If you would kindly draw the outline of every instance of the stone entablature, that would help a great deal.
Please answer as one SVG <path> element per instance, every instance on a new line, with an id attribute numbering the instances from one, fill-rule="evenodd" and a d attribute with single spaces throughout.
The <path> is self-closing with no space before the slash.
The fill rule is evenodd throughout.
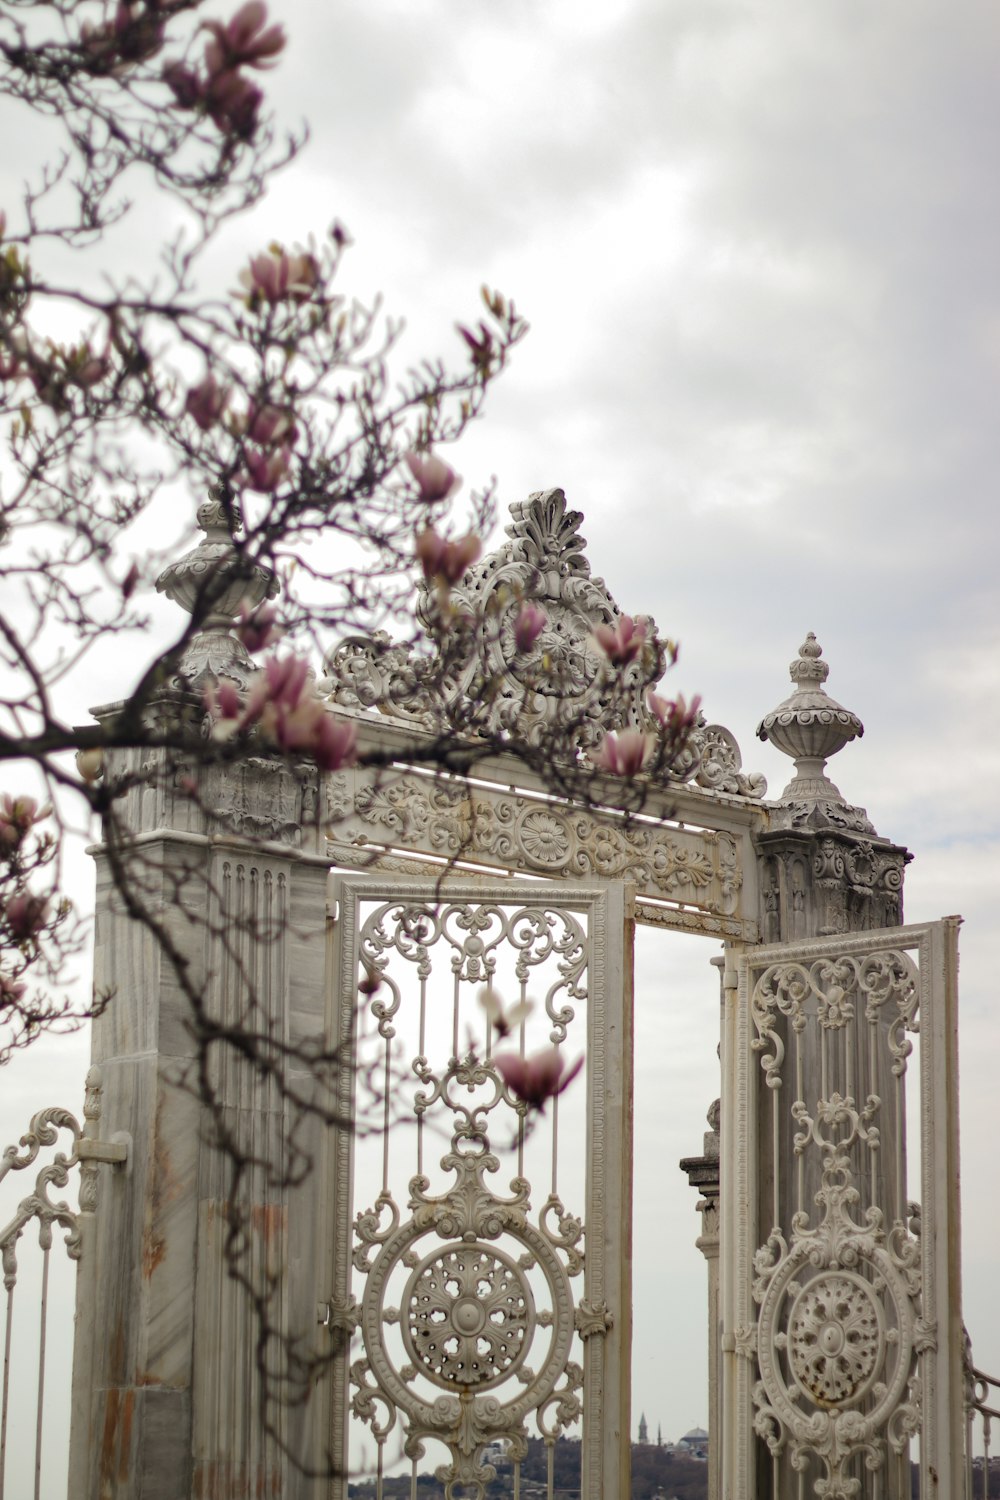
<path id="1" fill-rule="evenodd" d="M 337 864 L 390 871 L 413 870 L 419 857 L 490 871 L 513 870 L 551 879 L 625 879 L 635 884 L 639 919 L 711 934 L 756 941 L 755 893 L 744 889 L 743 871 L 751 855 L 750 832 L 762 822 L 759 806 L 740 807 L 706 794 L 686 794 L 683 811 L 661 795 L 642 815 L 627 816 L 599 806 L 585 807 L 479 779 L 475 783 L 402 769 L 376 775 L 368 769 L 331 775 L 326 784 L 325 814 L 331 860 Z M 697 812 L 706 824 L 715 813 L 716 826 L 690 826 Z"/>

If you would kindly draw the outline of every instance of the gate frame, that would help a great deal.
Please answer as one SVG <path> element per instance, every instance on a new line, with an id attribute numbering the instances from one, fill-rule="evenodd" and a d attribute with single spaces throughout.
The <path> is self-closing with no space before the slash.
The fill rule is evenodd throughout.
<path id="1" fill-rule="evenodd" d="M 722 1157 L 733 1169 L 723 1174 L 720 1222 L 722 1388 L 721 1392 L 722 1484 L 726 1500 L 757 1500 L 752 1388 L 756 1373 L 755 1345 L 757 1317 L 751 1290 L 754 1254 L 761 1239 L 757 1219 L 757 1089 L 762 1086 L 760 1060 L 752 1053 L 751 972 L 781 963 L 807 962 L 842 954 L 861 957 L 893 950 L 917 950 L 919 971 L 920 1075 L 921 1266 L 923 1315 L 934 1327 L 936 1341 L 919 1355 L 923 1392 L 920 1432 L 920 1497 L 961 1495 L 964 1482 L 964 1415 L 959 1170 L 957 990 L 957 940 L 961 917 L 947 917 L 940 921 L 768 946 L 728 945 L 724 975 L 723 1074 L 721 1123 Z"/>
<path id="2" fill-rule="evenodd" d="M 584 1353 L 581 1476 L 583 1500 L 627 1500 L 630 1488 L 632 1134 L 633 1106 L 634 887 L 624 882 L 563 883 L 525 879 L 495 881 L 458 873 L 439 880 L 335 874 L 331 879 L 333 949 L 330 970 L 330 1032 L 349 1048 L 356 1029 L 359 914 L 363 902 L 463 903 L 529 907 L 542 904 L 587 915 L 588 954 L 586 1080 L 588 1121 L 584 1272 L 582 1293 L 574 1298 Z M 336 1219 L 325 1251 L 333 1290 L 331 1320 L 346 1336 L 352 1323 L 353 1137 L 349 1129 L 332 1130 L 324 1173 Z M 349 1337 L 342 1357 L 335 1362 L 331 1384 L 331 1454 L 341 1477 L 332 1482 L 331 1498 L 346 1496 L 350 1410 L 348 1373 Z M 342 1119 L 354 1119 L 355 1069 L 344 1069 L 338 1107 Z"/>

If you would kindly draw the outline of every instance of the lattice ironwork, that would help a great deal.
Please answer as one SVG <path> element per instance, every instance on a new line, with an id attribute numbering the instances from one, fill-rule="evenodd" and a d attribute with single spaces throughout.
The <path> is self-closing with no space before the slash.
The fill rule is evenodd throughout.
<path id="1" fill-rule="evenodd" d="M 607 897 L 555 900 L 544 886 L 453 892 L 435 901 L 402 899 L 344 906 L 342 975 L 345 1003 L 363 1070 L 384 1077 L 381 1185 L 372 1207 L 358 1211 L 342 1198 L 342 1243 L 350 1230 L 353 1281 L 343 1276 L 332 1303 L 334 1321 L 357 1336 L 341 1388 L 354 1418 L 376 1443 L 378 1473 L 393 1463 L 393 1442 L 416 1474 L 430 1444 L 448 1456 L 435 1470 L 449 1497 L 483 1496 L 496 1472 L 488 1453 L 499 1440 L 516 1469 L 526 1454 L 529 1434 L 553 1442 L 585 1414 L 583 1446 L 591 1451 L 588 1494 L 601 1495 L 604 1440 L 601 1417 L 607 1379 L 603 1347 L 614 1324 L 605 1273 L 607 1169 L 616 1158 L 614 1122 L 605 1139 L 598 1119 L 588 1169 L 574 1185 L 589 1201 L 565 1199 L 559 1171 L 567 1172 L 559 1131 L 568 1102 L 556 1095 L 536 1115 L 508 1082 L 497 1055 L 527 1055 L 539 1044 L 560 1053 L 588 1052 L 591 1105 L 599 1089 L 598 1115 L 605 1111 L 607 942 L 598 909 Z M 509 996 L 514 1028 L 506 1038 L 502 1006 L 499 995 Z M 399 1047 L 414 1042 L 414 1054 L 401 1074 Z M 617 1156 L 615 1191 L 623 1191 L 624 1162 Z M 506 1193 L 495 1182 L 505 1165 L 512 1173 Z M 450 1146 L 434 1163 L 435 1144 L 444 1138 Z M 612 1096 L 624 1073 L 618 1057 Z M 339 1169 L 350 1175 L 346 1143 Z M 584 1229 L 596 1216 L 596 1237 Z"/>

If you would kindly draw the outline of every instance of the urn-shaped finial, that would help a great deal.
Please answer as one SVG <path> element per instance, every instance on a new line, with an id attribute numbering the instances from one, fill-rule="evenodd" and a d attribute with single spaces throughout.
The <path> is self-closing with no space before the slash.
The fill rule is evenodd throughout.
<path id="1" fill-rule="evenodd" d="M 830 671 L 814 634 L 810 632 L 789 669 L 795 689 L 779 706 L 764 717 L 757 728 L 757 735 L 794 759 L 796 774 L 780 796 L 782 801 L 811 802 L 822 800 L 843 802 L 842 794 L 824 773 L 826 760 L 864 732 L 860 718 L 828 696 L 824 684 Z"/>
<path id="2" fill-rule="evenodd" d="M 190 614 L 207 606 L 208 611 L 199 631 L 186 649 L 179 674 L 187 686 L 198 686 L 204 677 L 225 677 L 244 687 L 255 667 L 240 640 L 232 632 L 232 625 L 242 606 L 249 610 L 278 593 L 279 585 L 271 570 L 243 555 L 233 541 L 243 527 L 238 504 L 224 486 L 213 486 L 196 514 L 199 526 L 206 535 L 193 549 L 163 570 L 156 582 L 156 588 Z"/>

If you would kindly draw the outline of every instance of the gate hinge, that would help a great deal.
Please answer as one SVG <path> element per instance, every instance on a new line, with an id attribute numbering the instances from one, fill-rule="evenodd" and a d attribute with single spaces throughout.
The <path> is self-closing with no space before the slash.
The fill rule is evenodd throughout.
<path id="1" fill-rule="evenodd" d="M 128 1156 L 128 1145 L 125 1140 L 107 1141 L 93 1140 L 83 1136 L 77 1143 L 76 1148 L 77 1159 L 81 1162 L 87 1161 L 99 1163 L 118 1164 L 126 1163 Z"/>

